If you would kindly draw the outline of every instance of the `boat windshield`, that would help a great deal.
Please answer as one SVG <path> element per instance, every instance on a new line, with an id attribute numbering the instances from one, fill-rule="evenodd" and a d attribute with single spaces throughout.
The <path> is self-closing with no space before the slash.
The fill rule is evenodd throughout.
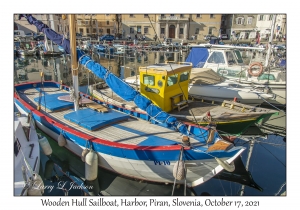
<path id="1" fill-rule="evenodd" d="M 234 52 L 236 59 L 239 64 L 244 64 L 244 62 L 242 58 L 242 56 L 239 50 L 234 50 Z"/>
<path id="2" fill-rule="evenodd" d="M 233 51 L 226 51 L 226 56 L 228 64 L 229 65 L 237 65 L 237 62 L 233 53 L 231 52 Z"/>
<path id="3" fill-rule="evenodd" d="M 220 63 L 225 64 L 225 62 L 224 57 L 222 52 L 214 51 L 216 52 L 213 52 L 207 61 L 207 63 L 214 63 L 218 64 Z"/>

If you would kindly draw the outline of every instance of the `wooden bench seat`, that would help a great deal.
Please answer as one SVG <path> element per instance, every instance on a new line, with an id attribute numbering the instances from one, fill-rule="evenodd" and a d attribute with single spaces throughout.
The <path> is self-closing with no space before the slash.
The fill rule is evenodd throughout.
<path id="1" fill-rule="evenodd" d="M 108 111 L 107 107 L 104 106 L 100 104 L 98 104 L 94 102 L 90 103 L 86 103 L 85 105 L 87 105 L 85 106 L 96 111 L 104 113 L 108 112 Z"/>
<path id="2" fill-rule="evenodd" d="M 170 97 L 171 101 L 172 109 L 173 109 L 177 108 L 178 110 L 179 111 L 184 108 L 188 107 L 188 101 L 187 101 L 183 99 L 183 93 L 179 93 L 181 94 L 178 94 L 174 96 Z M 178 98 L 179 98 L 179 102 L 177 103 L 175 103 L 175 99 Z"/>

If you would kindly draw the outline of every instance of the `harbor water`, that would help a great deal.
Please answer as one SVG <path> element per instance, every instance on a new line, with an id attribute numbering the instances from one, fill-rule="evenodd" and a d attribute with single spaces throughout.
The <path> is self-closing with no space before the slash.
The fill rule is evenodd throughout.
<path id="1" fill-rule="evenodd" d="M 220 196 L 276 196 L 280 195 L 286 191 L 287 170 L 286 169 L 286 138 L 285 134 L 286 124 L 286 119 L 285 112 L 279 112 L 279 115 L 273 116 L 260 127 L 254 126 L 250 128 L 245 132 L 245 136 L 240 136 L 233 142 L 237 145 L 242 145 L 247 148 L 242 154 L 240 159 L 237 159 L 235 172 L 229 173 L 223 172 L 206 182 L 196 187 L 184 189 L 184 185 L 176 185 L 173 190 L 173 184 L 161 184 L 132 179 L 127 178 L 105 170 L 100 168 L 98 172 L 98 179 L 93 183 L 87 183 L 84 179 L 84 164 L 81 159 L 66 149 L 58 146 L 56 141 L 40 131 L 38 131 L 47 137 L 53 150 L 53 154 L 49 157 L 45 156 L 41 150 L 41 166 L 40 173 L 44 181 L 45 185 L 54 187 L 45 190 L 44 196 L 62 196 L 66 195 L 80 196 L 89 194 L 92 195 L 124 195 L 137 196 L 142 195 L 146 196 L 171 195 L 185 195 L 190 196 L 194 195 L 199 196 L 203 195 Z M 14 62 L 14 83 L 21 83 L 31 81 L 41 81 L 41 72 L 43 72 L 43 80 L 60 82 L 71 87 L 72 83 L 71 60 L 69 56 L 62 55 L 58 57 L 15 57 Z M 161 63 L 167 60 L 171 61 L 184 62 L 189 52 L 175 51 L 177 52 L 148 52 L 136 50 L 131 50 L 121 54 L 92 54 L 94 60 L 95 60 L 118 76 L 124 78 L 138 75 L 138 70 L 139 66 L 146 66 L 155 63 Z M 102 81 L 96 77 L 84 67 L 80 67 L 78 77 L 81 92 L 88 93 L 88 86 Z M 93 185 L 92 190 L 88 189 L 87 186 Z"/>

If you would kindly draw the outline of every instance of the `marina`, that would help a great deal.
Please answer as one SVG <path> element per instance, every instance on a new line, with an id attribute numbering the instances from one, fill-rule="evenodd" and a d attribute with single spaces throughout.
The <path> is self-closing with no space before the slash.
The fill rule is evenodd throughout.
<path id="1" fill-rule="evenodd" d="M 194 121 L 184 122 L 177 121 L 178 113 L 171 113 L 169 108 L 163 108 L 162 100 L 153 99 L 146 93 L 155 94 L 155 89 L 147 90 L 151 83 L 151 66 L 169 66 L 181 74 L 181 68 L 186 72 L 191 72 L 191 65 L 185 63 L 191 49 L 183 50 L 154 51 L 139 47 L 129 48 L 118 45 L 115 52 L 110 50 L 100 51 L 90 43 L 83 51 L 77 49 L 78 64 L 71 56 L 66 54 L 45 56 L 37 54 L 33 56 L 29 55 L 16 54 L 14 59 L 15 106 L 23 114 L 31 114 L 40 132 L 49 138 L 51 148 L 56 147 L 70 150 L 68 157 L 60 157 L 65 151 L 43 157 L 44 165 L 53 166 L 43 170 L 51 172 L 47 176 L 49 181 L 53 176 L 52 170 L 60 171 L 61 177 L 71 182 L 75 180 L 78 186 L 92 184 L 94 191 L 85 190 L 71 191 L 77 195 L 197 195 L 278 195 L 286 191 L 286 131 L 285 110 L 275 105 L 268 106 L 260 104 L 253 107 L 243 104 L 239 105 L 235 98 L 228 99 L 228 111 L 232 112 L 236 106 L 242 112 L 247 108 L 262 113 L 267 109 L 268 117 L 256 119 L 240 130 L 226 130 L 212 111 L 200 114 L 211 120 L 196 127 Z M 185 107 L 181 107 L 181 102 L 189 104 L 187 87 L 182 99 L 169 102 L 173 95 L 180 94 L 173 89 L 172 95 L 163 96 L 166 100 L 164 104 L 177 104 L 179 113 L 187 116 Z M 139 92 L 138 87 L 132 87 L 124 82 L 128 77 L 137 77 L 145 74 L 148 78 L 146 85 L 144 80 L 139 84 L 144 91 Z M 86 161 L 96 162 L 96 165 L 89 166 L 82 160 L 84 152 L 92 154 Z M 101 92 L 107 84 L 117 93 Z M 123 97 L 123 101 L 118 101 L 121 106 L 109 100 L 115 100 L 117 95 Z M 133 106 L 125 101 L 135 101 L 139 108 L 125 109 Z M 181 164 L 183 164 L 182 178 L 176 177 Z M 229 127 L 238 129 L 239 121 L 247 118 L 237 118 L 237 124 Z M 210 106 L 217 106 L 218 101 L 210 100 Z M 180 62 L 177 67 L 173 66 L 168 61 Z M 79 104 L 72 106 L 73 98 L 77 98 Z M 44 195 L 55 195 L 55 191 L 49 191 Z M 149 110 L 149 99 L 155 109 Z M 77 81 L 74 81 L 74 68 L 76 68 Z M 186 88 L 190 81 L 180 79 L 180 83 L 186 81 Z M 164 78 L 172 78 L 171 74 L 166 74 Z M 217 123 L 212 126 L 212 119 L 216 119 Z M 277 179 L 269 180 L 270 174 Z M 78 90 L 73 90 L 74 84 L 78 86 Z M 84 173 L 83 170 L 90 170 L 90 174 Z M 62 190 L 65 195 L 69 195 L 66 190 Z M 227 102 L 219 101 L 220 106 Z M 148 105 L 142 105 L 143 99 Z M 141 68 L 146 71 L 141 74 Z M 193 167 L 188 165 L 195 165 L 200 168 Z M 158 164 L 161 169 L 156 169 Z M 160 154 L 161 150 L 166 152 Z M 138 102 L 137 97 L 141 97 Z"/>

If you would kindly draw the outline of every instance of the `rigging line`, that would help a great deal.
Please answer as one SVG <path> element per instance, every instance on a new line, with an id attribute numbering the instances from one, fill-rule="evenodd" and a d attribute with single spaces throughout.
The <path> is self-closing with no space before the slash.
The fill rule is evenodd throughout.
<path id="1" fill-rule="evenodd" d="M 277 196 L 279 194 L 282 189 L 286 184 L 286 182 L 284 182 L 281 186 L 277 193 L 274 195 Z"/>
<path id="2" fill-rule="evenodd" d="M 184 196 L 186 196 L 187 181 L 187 168 L 185 164 L 185 161 L 184 163 L 184 180 L 185 178 L 184 183 Z M 186 157 L 186 156 L 184 152 L 184 149 L 183 152 L 183 161 L 188 159 Z"/>
<path id="3" fill-rule="evenodd" d="M 219 173 L 217 176 L 218 176 L 218 179 L 223 190 L 224 195 L 227 196 L 224 188 L 220 179 Z"/>
<path id="4" fill-rule="evenodd" d="M 271 145 L 277 146 L 281 146 L 286 147 L 286 144 L 279 144 L 269 143 L 262 141 L 256 140 L 257 142 Z"/>
<path id="5" fill-rule="evenodd" d="M 181 91 L 182 94 L 183 92 L 183 96 L 187 104 L 189 104 L 187 98 L 186 98 L 181 86 L 179 82 L 178 83 L 178 85 Z M 197 124 L 199 124 L 200 125 L 197 120 L 192 110 L 190 110 L 191 113 L 196 123 Z M 170 62 L 167 63 L 170 65 L 171 71 L 172 71 L 174 76 L 176 76 L 175 72 L 174 71 Z M 201 128 L 200 130 L 201 134 L 204 139 L 204 135 Z M 176 79 L 178 80 L 178 78 Z"/>
<path id="6" fill-rule="evenodd" d="M 162 44 L 162 43 L 158 37 L 158 36 L 154 27 L 153 26 L 152 22 L 149 15 L 148 14 L 148 18 L 152 27 L 157 38 L 160 44 Z"/>
<path id="7" fill-rule="evenodd" d="M 284 117 L 286 117 L 286 113 L 285 115 L 274 118 L 267 120 L 270 121 Z"/>
<path id="8" fill-rule="evenodd" d="M 260 143 L 262 142 L 257 142 L 263 147 L 276 159 L 285 167 L 287 166 L 279 160 L 276 156 L 265 147 L 263 146 L 264 145 Z"/>
<path id="9" fill-rule="evenodd" d="M 278 108 L 272 104 L 267 101 L 267 100 L 262 97 L 261 97 L 259 93 L 257 93 L 258 97 L 271 106 L 277 110 L 282 112 L 285 113 L 286 113 L 286 112 Z"/>
<path id="10" fill-rule="evenodd" d="M 182 159 L 184 149 L 182 145 L 181 144 L 181 148 L 179 156 L 178 161 L 177 160 L 178 164 L 176 170 L 176 177 L 178 174 L 179 161 L 183 160 Z M 174 180 L 172 192 L 171 196 L 175 195 L 174 194 L 175 187 L 176 183 L 176 179 L 178 178 L 174 177 Z"/>

